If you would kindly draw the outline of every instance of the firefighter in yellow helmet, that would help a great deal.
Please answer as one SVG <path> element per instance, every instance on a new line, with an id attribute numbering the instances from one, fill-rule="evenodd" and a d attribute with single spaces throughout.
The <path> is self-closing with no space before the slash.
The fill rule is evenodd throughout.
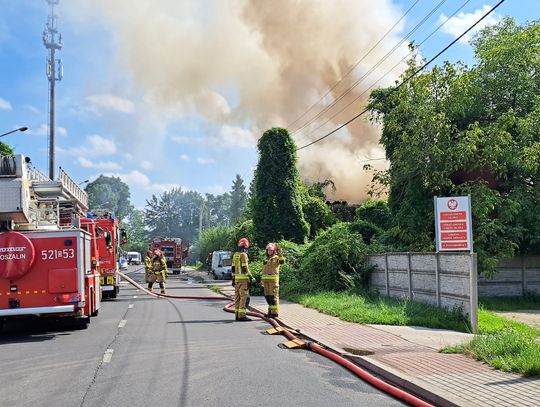
<path id="1" fill-rule="evenodd" d="M 267 317 L 274 318 L 278 317 L 279 311 L 279 277 L 280 265 L 285 263 L 285 259 L 282 255 L 282 251 L 278 249 L 276 243 L 269 243 L 266 247 L 266 259 L 264 263 L 261 276 L 261 280 L 264 290 L 264 295 L 268 305 L 268 312 Z"/>
<path id="2" fill-rule="evenodd" d="M 145 264 L 145 282 L 149 284 L 149 277 L 152 273 L 153 272 L 152 265 L 152 260 L 153 254 L 151 250 L 146 250 L 146 255 L 144 260 Z"/>
<path id="3" fill-rule="evenodd" d="M 151 262 L 152 268 L 152 272 L 149 277 L 148 284 L 148 288 L 151 292 L 154 282 L 158 282 L 161 290 L 161 294 L 165 294 L 165 283 L 167 272 L 167 267 L 166 260 L 162 253 L 160 249 L 156 249 L 153 253 L 153 257 Z"/>
<path id="4" fill-rule="evenodd" d="M 250 244 L 247 238 L 241 238 L 238 243 L 238 251 L 233 255 L 232 262 L 232 284 L 235 288 L 235 316 L 237 321 L 249 321 L 250 319 L 246 315 L 250 300 L 249 295 L 249 291 L 251 284 L 252 276 L 249 269 L 249 261 L 247 253 Z"/>

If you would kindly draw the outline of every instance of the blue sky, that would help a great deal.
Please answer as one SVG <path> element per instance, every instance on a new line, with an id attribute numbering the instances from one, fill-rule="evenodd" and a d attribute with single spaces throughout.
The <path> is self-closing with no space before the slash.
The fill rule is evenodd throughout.
<path id="1" fill-rule="evenodd" d="M 289 123 L 301 114 L 328 89 L 331 79 L 321 79 L 325 74 L 346 71 L 343 66 L 358 60 L 414 1 L 311 0 L 309 12 L 293 3 L 252 2 L 245 10 L 242 1 L 114 0 L 60 0 L 59 27 L 64 39 L 64 47 L 60 54 L 64 65 L 64 78 L 57 86 L 57 161 L 77 182 L 94 178 L 101 173 L 118 175 L 130 185 L 133 204 L 142 208 L 149 195 L 177 186 L 205 193 L 221 193 L 229 190 L 236 173 L 241 174 L 248 185 L 256 162 L 256 139 L 265 128 Z M 17 133 L 1 138 L 21 153 L 30 156 L 37 167 L 47 173 L 47 81 L 45 75 L 46 52 L 41 39 L 48 11 L 45 0 L 0 0 L 0 59 L 3 65 L 0 80 L 0 134 L 22 125 L 31 128 L 27 133 Z M 380 155 L 376 131 L 360 144 L 352 142 L 357 135 L 352 129 L 326 142 L 327 150 L 307 149 L 300 156 L 302 172 L 311 179 L 328 176 L 347 179 L 337 196 L 357 197 L 366 181 L 360 178 L 358 159 Z M 422 56 L 430 57 L 452 40 L 473 14 L 496 2 L 471 0 L 459 15 L 421 47 Z M 497 11 L 495 19 L 508 15 L 521 22 L 540 18 L 540 5 L 537 1 L 507 0 Z M 418 23 L 439 1 L 420 0 L 395 33 L 381 44 L 381 49 L 389 49 Z M 418 43 L 465 1 L 447 0 L 411 38 Z M 467 43 L 458 43 L 442 59 L 472 61 L 472 51 Z M 271 19 L 274 6 L 291 18 L 284 27 Z M 299 136 L 299 144 L 314 137 L 316 133 Z M 389 58 L 390 67 L 401 58 L 397 53 Z M 363 65 L 364 72 L 376 59 L 367 58 Z M 340 121 L 339 117 L 327 125 L 329 129 Z M 304 22 L 295 21 L 296 15 L 306 17 Z"/>

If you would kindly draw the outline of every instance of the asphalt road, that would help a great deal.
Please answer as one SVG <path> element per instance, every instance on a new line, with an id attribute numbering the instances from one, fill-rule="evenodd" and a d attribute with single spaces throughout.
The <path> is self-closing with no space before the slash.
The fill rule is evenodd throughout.
<path id="1" fill-rule="evenodd" d="M 283 406 L 396 406 L 402 404 L 368 385 L 332 362 L 310 351 L 281 349 L 278 345 L 284 341 L 283 337 L 263 335 L 268 326 L 262 321 L 234 322 L 234 315 L 221 311 L 225 302 L 153 299 L 130 287 L 123 287 L 117 300 L 103 302 L 99 317 L 93 319 L 88 330 L 77 331 L 57 324 L 29 321 L 8 325 L 0 337 L 0 406 L 70 406 Z M 215 295 L 200 284 L 189 284 L 172 275 L 168 281 L 168 293 L 182 295 Z M 135 279 L 143 279 L 139 273 L 134 273 Z"/>

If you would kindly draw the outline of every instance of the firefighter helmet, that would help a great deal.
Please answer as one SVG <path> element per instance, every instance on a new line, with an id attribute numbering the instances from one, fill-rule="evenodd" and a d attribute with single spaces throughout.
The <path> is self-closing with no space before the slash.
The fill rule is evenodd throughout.
<path id="1" fill-rule="evenodd" d="M 153 253 L 155 256 L 160 257 L 162 256 L 162 251 L 159 249 L 155 249 Z"/>
<path id="2" fill-rule="evenodd" d="M 266 251 L 268 255 L 274 255 L 277 251 L 277 245 L 274 243 L 268 243 L 266 247 Z"/>
<path id="3" fill-rule="evenodd" d="M 250 243 L 248 239 L 246 238 L 241 238 L 238 242 L 238 247 L 241 248 L 249 249 L 250 245 Z"/>
<path id="4" fill-rule="evenodd" d="M 147 256 L 152 256 L 153 252 L 151 250 L 147 250 L 146 253 Z"/>

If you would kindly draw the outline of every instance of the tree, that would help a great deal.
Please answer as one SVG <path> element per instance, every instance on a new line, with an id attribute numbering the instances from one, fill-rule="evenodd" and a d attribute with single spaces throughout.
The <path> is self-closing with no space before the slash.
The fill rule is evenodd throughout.
<path id="1" fill-rule="evenodd" d="M 231 223 L 230 214 L 231 196 L 228 192 L 220 195 L 206 194 L 206 199 L 204 205 L 205 208 L 203 222 L 203 229 L 211 227 L 226 226 Z"/>
<path id="2" fill-rule="evenodd" d="M 88 184 L 85 189 L 88 194 L 89 200 L 89 207 L 91 210 L 98 209 L 109 209 L 113 211 L 120 220 L 122 220 L 131 213 L 132 207 L 130 200 L 130 193 L 129 186 L 118 177 L 100 175 L 96 180 Z"/>
<path id="3" fill-rule="evenodd" d="M 143 253 L 149 246 L 148 234 L 144 224 L 144 212 L 136 208 L 132 210 L 127 218 L 123 223 L 123 225 L 126 229 L 128 237 L 128 243 L 122 247 L 124 251 L 135 251 Z"/>
<path id="4" fill-rule="evenodd" d="M 266 131 L 258 141 L 259 161 L 256 170 L 254 185 L 253 208 L 254 236 L 255 240 L 261 247 L 270 241 L 289 240 L 299 243 L 303 243 L 309 232 L 309 227 L 304 218 L 301 199 L 299 192 L 300 180 L 297 166 L 296 147 L 287 130 L 280 128 L 273 128 Z"/>
<path id="5" fill-rule="evenodd" d="M 9 145 L 2 142 L 0 142 L 0 155 L 13 155 L 14 151 L 13 150 Z"/>
<path id="6" fill-rule="evenodd" d="M 494 271 L 494 267 L 500 258 L 513 256 L 518 252 L 540 252 L 540 221 L 533 215 L 540 202 L 540 81 L 537 74 L 540 70 L 540 23 L 534 22 L 518 27 L 512 19 L 506 19 L 496 25 L 483 29 L 473 41 L 477 63 L 471 68 L 461 64 L 446 63 L 418 76 L 400 89 L 385 89 L 372 92 L 370 106 L 374 118 L 384 126 L 381 140 L 391 165 L 385 179 L 390 189 L 388 202 L 393 215 L 400 239 L 408 249 L 434 249 L 433 207 L 433 196 L 472 194 L 475 249 L 479 252 L 480 270 L 488 274 Z M 418 66 L 412 59 L 403 77 L 410 75 Z"/>
<path id="7" fill-rule="evenodd" d="M 166 191 L 159 196 L 154 195 L 148 200 L 144 211 L 145 225 L 149 232 L 149 237 L 152 239 L 156 237 L 177 237 L 192 241 L 196 239 L 199 233 L 199 217 L 203 208 L 204 199 L 199 193 L 192 191 L 184 191 L 180 188 L 174 188 L 170 191 Z"/>
<path id="8" fill-rule="evenodd" d="M 234 223 L 241 218 L 246 206 L 247 202 L 247 194 L 243 179 L 237 174 L 232 186 L 231 193 L 230 191 L 231 200 L 229 212 L 229 216 L 231 223 Z"/>
<path id="9" fill-rule="evenodd" d="M 305 218 L 309 226 L 309 238 L 312 239 L 316 237 L 318 233 L 328 228 L 338 221 L 335 215 L 326 203 L 320 198 L 309 195 L 304 198 L 302 206 Z"/>

